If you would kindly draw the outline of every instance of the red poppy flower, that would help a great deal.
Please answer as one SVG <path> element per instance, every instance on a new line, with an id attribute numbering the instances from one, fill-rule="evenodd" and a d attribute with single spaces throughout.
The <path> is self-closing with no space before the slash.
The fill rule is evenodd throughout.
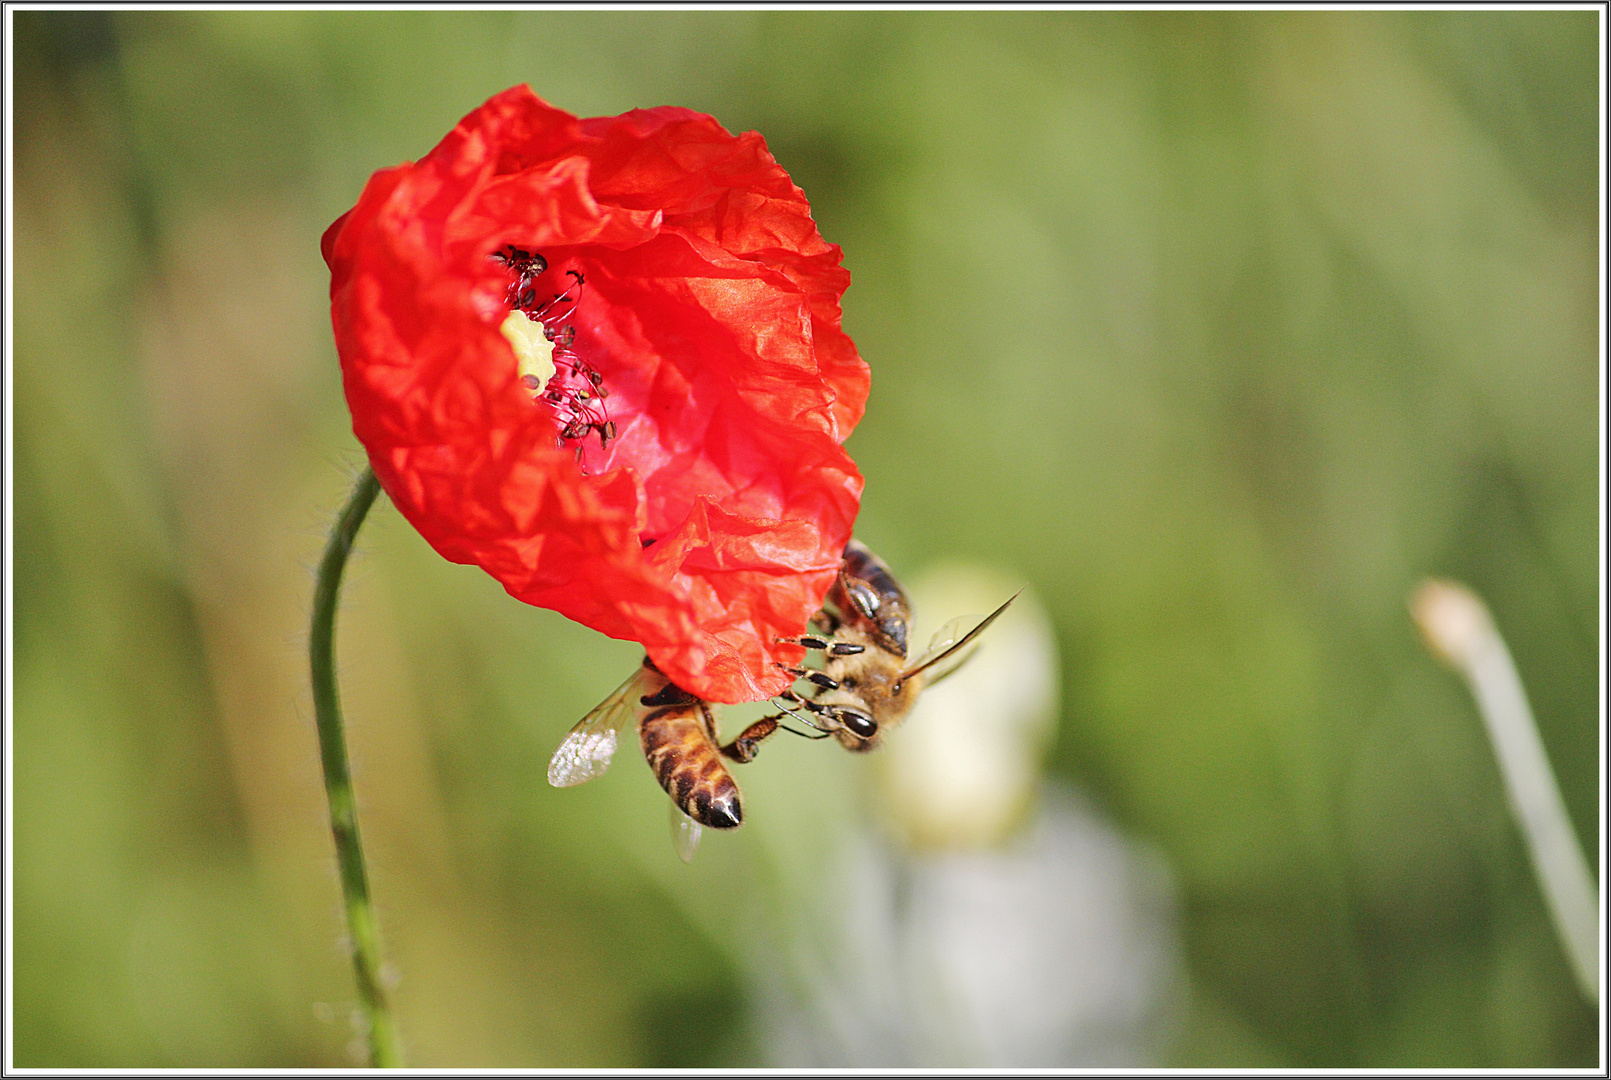
<path id="1" fill-rule="evenodd" d="M 774 639 L 800 633 L 833 581 L 859 505 L 862 478 L 841 445 L 864 411 L 868 370 L 841 327 L 840 298 L 849 281 L 837 247 L 822 240 L 805 199 L 754 132 L 733 137 L 709 116 L 669 107 L 579 121 L 520 86 L 498 95 L 463 120 L 424 160 L 375 173 L 354 208 L 325 232 L 335 334 L 354 428 L 381 483 L 401 512 L 442 556 L 484 568 L 520 600 L 556 611 L 611 636 L 636 641 L 679 686 L 712 701 L 758 700 L 791 683 L 772 661 L 797 662 L 801 652 Z"/>

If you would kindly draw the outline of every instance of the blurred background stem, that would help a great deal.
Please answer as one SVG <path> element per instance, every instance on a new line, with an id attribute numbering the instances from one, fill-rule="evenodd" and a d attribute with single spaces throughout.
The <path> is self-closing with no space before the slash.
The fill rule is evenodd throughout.
<path id="1" fill-rule="evenodd" d="M 1509 802 L 1539 880 L 1540 888 L 1585 999 L 1599 1004 L 1599 907 L 1596 888 L 1585 854 L 1576 840 L 1564 801 L 1514 663 L 1486 605 L 1469 589 L 1451 581 L 1429 580 L 1411 598 L 1411 611 L 1432 650 L 1466 679 L 1493 745 Z"/>
<path id="2" fill-rule="evenodd" d="M 359 993 L 366 1021 L 370 1065 L 379 1068 L 401 1065 L 392 1019 L 381 983 L 379 934 L 369 892 L 334 666 L 334 628 L 341 579 L 355 536 L 380 490 L 373 472 L 366 466 L 333 529 L 318 570 L 309 644 L 312 682 L 321 759 Z"/>

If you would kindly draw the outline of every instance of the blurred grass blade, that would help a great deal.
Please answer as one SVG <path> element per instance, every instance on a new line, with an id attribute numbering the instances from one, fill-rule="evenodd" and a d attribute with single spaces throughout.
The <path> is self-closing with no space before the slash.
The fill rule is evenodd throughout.
<path id="1" fill-rule="evenodd" d="M 1471 590 L 1450 581 L 1428 580 L 1411 596 L 1411 612 L 1432 651 L 1464 677 L 1477 703 L 1498 759 L 1511 809 L 1521 829 L 1551 915 L 1585 997 L 1599 1004 L 1598 899 L 1586 859 L 1573 833 L 1562 798 L 1512 658 L 1482 601 Z"/>

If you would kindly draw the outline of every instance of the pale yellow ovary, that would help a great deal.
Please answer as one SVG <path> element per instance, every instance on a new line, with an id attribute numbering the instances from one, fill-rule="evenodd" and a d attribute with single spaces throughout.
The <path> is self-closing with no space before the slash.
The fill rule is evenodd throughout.
<path id="1" fill-rule="evenodd" d="M 554 345 L 546 336 L 543 324 L 528 317 L 524 312 L 517 310 L 511 312 L 500 327 L 500 331 L 513 348 L 522 380 L 528 388 L 539 392 L 557 371 L 553 359 Z"/>

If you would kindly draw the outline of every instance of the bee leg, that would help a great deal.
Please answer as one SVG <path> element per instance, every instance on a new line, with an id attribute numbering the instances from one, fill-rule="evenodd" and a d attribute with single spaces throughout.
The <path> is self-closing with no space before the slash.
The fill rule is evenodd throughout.
<path id="1" fill-rule="evenodd" d="M 810 727 L 811 731 L 801 731 L 782 722 L 784 713 L 775 714 L 761 719 L 752 724 L 730 743 L 719 750 L 723 755 L 739 763 L 747 763 L 753 760 L 757 754 L 760 743 L 780 730 L 811 740 L 818 740 L 830 737 L 831 733 L 818 727 L 810 718 L 784 706 L 786 713 L 802 720 Z"/>
<path id="2" fill-rule="evenodd" d="M 815 636 L 798 636 L 796 637 L 781 637 L 774 639 L 778 643 L 794 644 L 810 650 L 827 650 L 830 646 L 831 642 L 827 639 Z"/>
<path id="3" fill-rule="evenodd" d="M 799 713 L 785 704 L 779 704 L 780 700 L 785 701 L 804 708 L 812 713 L 821 714 L 826 713 L 827 707 L 820 704 L 810 698 L 806 698 L 790 689 L 772 699 L 774 703 L 792 715 L 800 717 Z M 809 721 L 809 717 L 801 717 L 805 719 Z"/>
<path id="4" fill-rule="evenodd" d="M 698 703 L 703 723 L 711 743 L 720 745 L 713 712 L 707 703 L 701 700 Z"/>
<path id="5" fill-rule="evenodd" d="M 777 664 L 779 668 L 798 678 L 804 679 L 823 689 L 832 690 L 838 689 L 840 685 L 838 681 L 820 671 Z"/>
<path id="6" fill-rule="evenodd" d="M 784 712 L 776 714 L 779 721 L 786 714 L 802 722 L 814 731 L 827 733 L 825 729 L 813 719 L 810 713 L 822 709 L 814 701 L 802 697 L 791 689 L 773 698 L 772 703 Z M 809 712 L 802 713 L 794 706 L 805 706 Z"/>
<path id="7" fill-rule="evenodd" d="M 791 734 L 813 741 L 831 737 L 831 732 L 822 730 L 812 725 L 811 731 L 802 731 L 782 723 L 779 716 L 779 728 Z"/>
<path id="8" fill-rule="evenodd" d="M 865 651 L 865 645 L 832 641 L 830 637 L 806 636 L 774 639 L 779 643 L 797 644 L 806 649 L 825 651 L 834 656 L 856 655 Z"/>
<path id="9" fill-rule="evenodd" d="M 728 745 L 721 747 L 721 754 L 739 763 L 747 763 L 753 760 L 758 751 L 759 744 L 779 729 L 779 716 L 769 716 L 752 723 Z"/>
<path id="10" fill-rule="evenodd" d="M 790 716 L 802 722 L 818 734 L 809 734 L 785 727 L 789 732 L 808 738 L 814 739 L 828 736 L 837 726 L 842 726 L 835 721 L 831 708 L 790 690 L 772 699 L 773 703 Z M 828 727 L 819 721 L 814 717 L 823 717 L 828 723 Z M 801 712 L 795 706 L 803 708 L 806 712 Z"/>

